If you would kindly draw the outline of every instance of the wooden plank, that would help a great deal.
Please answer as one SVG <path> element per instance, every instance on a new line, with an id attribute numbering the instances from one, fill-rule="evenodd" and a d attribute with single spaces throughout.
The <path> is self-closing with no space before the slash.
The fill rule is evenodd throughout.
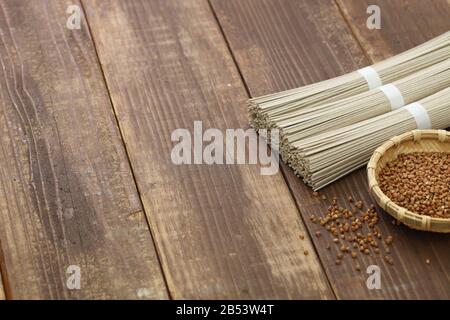
<path id="1" fill-rule="evenodd" d="M 0 275 L 0 300 L 6 300 L 6 295 L 3 283 L 2 277 L 1 276 L 3 275 Z"/>
<path id="2" fill-rule="evenodd" d="M 0 281 L 0 300 L 6 300 L 6 296 L 4 290 L 3 285 Z"/>
<path id="3" fill-rule="evenodd" d="M 1 244 L 0 242 L 0 300 L 6 300 L 7 298 L 6 288 L 9 286 L 7 284 L 8 278 L 6 273 L 4 256 Z"/>
<path id="4" fill-rule="evenodd" d="M 446 0 L 434 0 L 430 1 L 412 0 L 405 1 L 371 0 L 336 0 L 345 18 L 348 22 L 355 36 L 362 46 L 367 54 L 374 63 L 409 49 L 450 30 L 450 3 Z M 369 5 L 375 5 L 379 6 L 381 14 L 381 29 L 367 29 L 366 22 L 369 16 L 366 12 Z"/>
<path id="5" fill-rule="evenodd" d="M 369 64 L 342 17 L 335 3 L 327 0 L 313 1 L 286 0 L 282 2 L 274 0 L 250 0 L 246 1 L 232 0 L 212 0 L 213 7 L 251 95 L 257 96 L 322 80 L 347 72 Z M 337 298 L 348 299 L 424 298 L 446 298 L 450 296 L 449 284 L 450 256 L 444 252 L 449 244 L 449 236 L 423 233 L 392 225 L 390 216 L 380 211 L 381 220 L 380 229 L 383 234 L 393 234 L 395 241 L 393 252 L 394 266 L 387 265 L 383 260 L 369 257 L 358 258 L 363 272 L 355 271 L 355 263 L 347 259 L 339 266 L 335 265 L 336 252 L 331 253 L 324 248 L 333 240 L 328 234 L 314 240 L 315 246 Z M 331 200 L 323 200 L 313 197 L 311 191 L 290 170 L 283 167 L 286 178 L 311 234 L 322 229 L 309 220 L 309 216 L 325 212 Z M 329 198 L 336 196 L 341 204 L 345 204 L 348 194 L 369 204 L 373 201 L 368 192 L 365 169 L 361 169 L 328 187 L 322 192 Z M 366 285 L 366 267 L 375 263 L 381 268 L 382 290 L 369 290 Z M 426 259 L 433 261 L 430 265 L 425 264 Z M 427 18 L 435 16 L 431 13 Z M 403 21 L 398 17 L 399 24 Z"/>
<path id="6" fill-rule="evenodd" d="M 85 19 L 81 18 L 81 29 L 69 30 L 66 26 L 66 10 L 71 3 L 80 7 L 78 1 L 21 1 L 9 0 L 0 2 L 0 127 L 2 132 L 0 147 L 0 240 L 5 260 L 1 269 L 7 272 L 12 299 L 24 299 L 112 298 L 119 299 L 148 298 L 167 298 L 167 292 L 150 233 L 137 192 L 92 42 Z M 81 290 L 68 290 L 66 283 L 70 275 L 65 273 L 70 265 L 79 266 L 81 273 Z"/>
<path id="7" fill-rule="evenodd" d="M 294 202 L 281 175 L 261 176 L 257 165 L 175 165 L 171 160 L 171 150 L 175 144 L 171 140 L 171 133 L 178 128 L 186 128 L 192 133 L 194 120 L 201 120 L 204 128 L 230 129 L 247 127 L 244 103 L 247 97 L 237 71 L 207 1 L 203 0 L 180 1 L 145 1 L 98 0 L 84 2 L 85 8 L 132 165 L 160 256 L 171 294 L 175 298 L 215 299 L 226 298 L 334 298 L 308 238 L 301 242 L 297 240 L 305 231 Z M 310 255 L 304 256 L 304 250 L 308 250 Z"/>

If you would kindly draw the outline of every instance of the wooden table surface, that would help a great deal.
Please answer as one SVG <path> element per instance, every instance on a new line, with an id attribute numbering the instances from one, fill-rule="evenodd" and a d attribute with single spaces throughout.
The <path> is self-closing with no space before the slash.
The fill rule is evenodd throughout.
<path id="1" fill-rule="evenodd" d="M 352 259 L 344 259 L 342 265 L 335 265 L 335 255 L 324 249 L 331 240 L 330 236 L 314 237 L 319 228 L 308 216 L 322 214 L 331 202 L 316 197 L 284 164 L 277 175 L 262 176 L 258 165 L 174 165 L 171 159 L 171 132 L 181 127 L 192 131 L 194 121 L 201 120 L 205 129 L 248 128 L 246 99 L 327 79 L 390 57 L 450 30 L 450 0 L 439 0 L 93 0 L 0 0 L 0 272 L 0 299 L 405 299 L 450 299 L 450 235 L 421 232 L 392 224 L 392 218 L 379 209 L 381 231 L 394 237 L 391 266 L 378 257 L 359 257 L 363 271 L 356 271 Z M 342 202 L 349 196 L 372 204 L 363 168 L 323 190 L 324 195 Z M 381 290 L 368 290 L 365 266 L 377 264 L 381 271 Z M 381 7 L 381 30 L 368 30 L 366 9 L 371 3 Z M 68 5 L 77 5 L 82 12 L 80 29 L 67 29 Z M 74 265 L 81 269 L 81 289 L 69 290 L 67 268 Z"/>

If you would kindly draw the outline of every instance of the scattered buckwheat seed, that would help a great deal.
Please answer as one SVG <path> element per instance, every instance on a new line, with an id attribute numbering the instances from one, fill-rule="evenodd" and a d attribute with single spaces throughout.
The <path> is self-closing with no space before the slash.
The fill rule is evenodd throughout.
<path id="1" fill-rule="evenodd" d="M 379 219 L 375 205 L 371 204 L 364 204 L 362 200 L 355 201 L 352 196 L 347 196 L 348 203 L 350 203 L 350 209 L 340 205 L 336 197 L 332 198 L 331 203 L 324 215 L 311 215 L 310 220 L 321 225 L 332 237 L 333 242 L 337 249 L 337 253 L 335 261 L 337 265 L 341 263 L 347 253 L 353 259 L 357 259 L 360 254 L 371 256 L 372 250 L 376 255 L 381 255 L 381 248 L 388 258 L 385 258 L 386 263 L 393 264 L 393 258 L 387 255 L 389 252 L 388 246 L 392 244 L 393 240 L 392 236 L 383 237 L 378 227 Z M 323 236 L 319 230 L 314 233 L 318 237 Z M 330 244 L 326 244 L 326 249 L 331 250 Z M 384 246 L 380 248 L 381 244 L 385 244 Z"/>

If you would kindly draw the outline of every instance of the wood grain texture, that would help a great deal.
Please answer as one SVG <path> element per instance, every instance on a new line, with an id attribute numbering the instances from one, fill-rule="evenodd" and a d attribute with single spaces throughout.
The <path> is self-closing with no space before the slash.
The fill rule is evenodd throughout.
<path id="1" fill-rule="evenodd" d="M 6 300 L 7 298 L 7 289 L 9 288 L 8 283 L 8 278 L 7 273 L 5 268 L 6 266 L 2 247 L 0 242 L 0 300 Z"/>
<path id="2" fill-rule="evenodd" d="M 3 281 L 0 281 L 0 296 L 0 300 L 6 300 L 6 295 L 3 283 Z M 1 274 L 0 276 L 0 280 L 1 280 Z"/>
<path id="3" fill-rule="evenodd" d="M 4 259 L 1 269 L 6 272 L 11 298 L 20 299 L 167 298 L 167 293 L 148 227 L 131 173 L 90 35 L 83 16 L 80 29 L 70 30 L 66 28 L 67 8 L 70 4 L 81 5 L 76 1 L 22 1 L 8 0 L 0 2 L 0 126 L 2 134 L 0 140 L 0 238 Z M 81 290 L 68 290 L 66 285 L 68 265 L 78 265 L 81 269 Z"/>
<path id="4" fill-rule="evenodd" d="M 171 133 L 177 128 L 186 128 L 192 133 L 194 120 L 201 120 L 204 128 L 216 128 L 220 130 L 247 127 L 245 104 L 247 97 L 238 73 L 207 1 L 203 0 L 179 1 L 154 0 L 146 1 L 97 0 L 84 2 L 90 25 L 139 188 L 155 239 L 171 294 L 175 298 L 213 299 L 220 298 L 334 298 L 308 237 L 302 243 L 298 238 L 305 230 L 294 202 L 281 175 L 261 176 L 257 165 L 174 165 L 171 160 L 171 151 L 175 143 L 171 141 Z M 310 255 L 304 256 L 304 250 L 308 250 Z"/>
<path id="5" fill-rule="evenodd" d="M 357 39 L 369 57 L 374 63 L 414 47 L 441 34 L 450 30 L 450 3 L 446 0 L 432 0 L 428 1 L 416 0 L 398 0 L 394 1 L 384 0 L 336 0 L 345 18 Z M 369 16 L 366 12 L 369 5 L 376 5 L 380 7 L 381 13 L 381 29 L 367 29 L 366 22 Z"/>
<path id="6" fill-rule="evenodd" d="M 314 1 L 278 0 L 212 0 L 213 7 L 251 96 L 257 96 L 295 87 L 322 80 L 356 69 L 370 63 L 351 33 L 334 2 L 326 0 Z M 393 249 L 394 266 L 387 265 L 381 258 L 363 257 L 358 259 L 363 272 L 355 271 L 355 263 L 348 259 L 343 260 L 343 265 L 335 266 L 336 249 L 329 251 L 324 248 L 329 244 L 334 248 L 331 237 L 324 231 L 322 237 L 312 239 L 337 298 L 345 299 L 396 299 L 401 298 L 420 299 L 442 299 L 450 297 L 450 257 L 447 253 L 450 239 L 448 235 L 439 235 L 413 231 L 405 227 L 392 225 L 390 216 L 380 211 L 381 220 L 380 225 L 381 232 L 385 235 L 390 234 L 394 236 L 395 242 Z M 310 233 L 314 234 L 320 227 L 309 220 L 310 215 L 319 215 L 325 212 L 331 200 L 322 200 L 312 196 L 312 192 L 283 165 L 283 171 Z M 362 169 L 322 190 L 329 199 L 335 195 L 341 205 L 345 205 L 348 194 L 369 204 L 374 202 L 368 192 L 366 171 Z M 369 290 L 366 285 L 366 266 L 377 264 L 381 268 L 382 290 Z M 412 40 L 417 32 L 414 28 L 406 41 L 412 46 Z M 397 16 L 397 23 L 402 25 L 403 17 Z M 438 32 L 427 30 L 427 35 L 433 35 Z M 398 47 L 406 50 L 408 44 Z M 393 5 L 402 1 L 389 1 Z M 425 263 L 426 259 L 430 259 L 430 266 Z M 384 46 L 380 46 L 377 50 L 383 51 Z M 379 56 L 389 56 L 390 52 Z M 365 14 L 366 6 L 360 16 Z M 416 43 L 426 39 L 415 40 Z M 432 16 L 431 11 L 426 11 Z"/>

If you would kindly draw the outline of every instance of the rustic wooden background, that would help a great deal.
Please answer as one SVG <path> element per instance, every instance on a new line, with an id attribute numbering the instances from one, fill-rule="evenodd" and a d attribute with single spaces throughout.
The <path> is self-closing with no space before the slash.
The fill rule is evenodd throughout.
<path id="1" fill-rule="evenodd" d="M 176 166 L 170 161 L 171 133 L 176 128 L 192 128 L 194 120 L 202 120 L 205 128 L 248 128 L 245 101 L 250 97 L 296 87 L 333 77 L 381 60 L 413 47 L 450 29 L 450 0 L 187 0 L 0 0 L 0 268 L 1 272 L 0 299 L 80 299 L 103 298 L 126 299 L 316 299 L 450 299 L 450 236 L 413 231 L 403 226 L 394 226 L 387 214 L 380 212 L 382 233 L 394 235 L 393 266 L 371 257 L 360 258 L 362 267 L 377 263 L 382 271 L 382 290 L 368 290 L 365 284 L 367 273 L 356 271 L 349 258 L 336 267 L 335 256 L 324 248 L 331 240 L 328 235 L 318 238 L 313 236 L 317 228 L 307 217 L 323 212 L 330 202 L 313 197 L 311 191 L 283 165 L 280 174 L 262 177 L 256 165 Z M 363 168 L 325 189 L 328 198 L 335 196 L 342 200 L 349 196 L 371 203 Z M 382 11 L 382 30 L 366 29 L 367 6 L 378 4 Z M 82 9 L 81 30 L 66 29 L 67 7 L 75 3 Z M 82 272 L 81 290 L 67 290 L 68 265 L 79 265 Z"/>

